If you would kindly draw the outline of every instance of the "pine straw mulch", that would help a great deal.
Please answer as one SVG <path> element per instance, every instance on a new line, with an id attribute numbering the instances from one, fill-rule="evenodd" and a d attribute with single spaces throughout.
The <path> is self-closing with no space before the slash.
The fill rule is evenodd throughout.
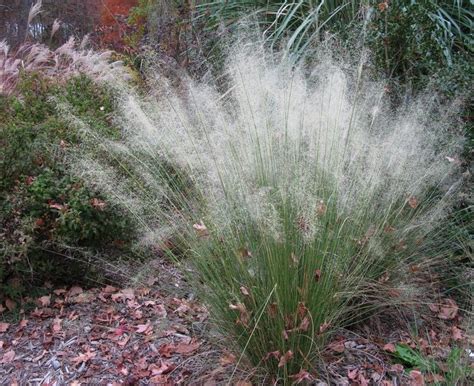
<path id="1" fill-rule="evenodd" d="M 225 340 L 213 331 L 208 319 L 208 311 L 194 299 L 179 274 L 169 269 L 166 273 L 168 286 L 164 291 L 162 277 L 148 281 L 146 286 L 138 285 L 131 288 L 117 288 L 109 285 L 85 290 L 79 286 L 51 289 L 50 294 L 33 300 L 36 307 L 28 312 L 21 312 L 18 321 L 0 322 L 0 378 L 2 385 L 145 385 L 150 384 L 183 385 L 208 385 L 225 384 L 232 376 L 232 384 L 243 386 L 255 384 L 272 384 L 268 378 L 258 378 L 241 370 L 234 372 L 236 357 L 225 350 Z M 302 382 L 320 385 L 379 385 L 390 386 L 409 385 L 418 386 L 442 380 L 443 374 L 423 374 L 415 369 L 411 373 L 401 364 L 393 361 L 393 351 L 396 344 L 405 344 L 432 358 L 445 359 L 453 345 L 465 347 L 470 343 L 467 332 L 461 327 L 465 322 L 453 300 L 443 299 L 438 303 L 425 308 L 421 318 L 412 321 L 406 310 L 388 309 L 380 315 L 350 330 L 340 330 L 321 354 L 322 361 L 311 374 L 301 374 Z M 414 323 L 425 333 L 415 336 L 407 331 Z M 0 312 L 7 312 L 0 304 Z M 406 317 L 406 324 L 399 322 Z"/>

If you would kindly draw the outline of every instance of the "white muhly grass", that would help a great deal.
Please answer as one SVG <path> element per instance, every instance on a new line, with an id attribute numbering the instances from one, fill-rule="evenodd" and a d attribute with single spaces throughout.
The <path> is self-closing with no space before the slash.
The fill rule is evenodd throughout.
<path id="1" fill-rule="evenodd" d="M 282 194 L 291 194 L 304 214 L 322 200 L 321 189 L 333 189 L 340 214 L 364 208 L 381 217 L 380 209 L 388 209 L 398 200 L 420 195 L 431 185 L 443 184 L 453 166 L 445 157 L 455 154 L 457 142 L 449 140 L 446 131 L 450 122 L 435 121 L 430 118 L 430 101 L 425 99 L 396 113 L 389 111 L 380 101 L 381 87 L 377 94 L 360 96 L 354 101 L 349 77 L 335 64 L 326 63 L 317 67 L 310 78 L 306 79 L 299 70 L 292 71 L 285 63 L 270 66 L 262 58 L 236 55 L 230 66 L 232 88 L 224 99 L 207 85 L 190 85 L 187 97 L 173 95 L 161 96 L 159 101 L 144 102 L 131 95 L 125 96 L 121 110 L 127 143 L 155 156 L 166 156 L 188 172 L 205 195 L 217 203 L 208 209 L 218 211 L 225 202 L 223 198 L 228 190 L 242 199 L 250 212 L 258 217 L 267 217 L 261 213 L 271 210 L 271 200 L 262 204 L 257 202 L 275 188 Z M 334 186 L 318 186 L 326 177 Z M 384 113 L 372 114 L 375 103 Z"/>
<path id="2" fill-rule="evenodd" d="M 208 287 L 205 294 L 227 329 L 233 333 L 255 363 L 259 363 L 267 352 L 278 350 L 282 353 L 292 350 L 301 362 L 285 364 L 281 370 L 266 361 L 285 377 L 311 355 L 315 343 L 326 329 L 371 307 L 368 303 L 355 309 L 359 296 L 380 298 L 376 291 L 378 281 L 387 271 L 414 259 L 428 243 L 431 231 L 440 225 L 455 189 L 451 187 L 454 164 L 448 161 L 458 150 L 461 140 L 450 132 L 454 109 L 435 117 L 431 113 L 436 100 L 427 96 L 394 112 L 386 103 L 384 85 L 364 78 L 357 69 L 353 71 L 327 57 L 311 70 L 293 67 L 285 60 L 262 56 L 262 48 L 254 45 L 232 51 L 227 64 L 227 92 L 221 93 L 208 84 L 188 83 L 186 90 L 174 91 L 165 83 L 157 82 L 155 96 L 140 98 L 130 89 L 123 89 L 117 122 L 123 127 L 123 138 L 119 145 L 99 138 L 93 129 L 81 124 L 85 137 L 95 148 L 89 156 L 99 161 L 75 163 L 79 172 L 126 207 L 143 227 L 147 241 L 165 245 L 172 239 L 185 240 L 183 249 L 193 255 L 201 278 Z M 258 318 L 262 328 L 251 328 L 270 292 L 275 309 L 273 315 Z M 106 171 L 111 164 L 118 166 L 121 172 Z M 310 319 L 300 320 L 308 311 Z M 283 340 L 282 329 L 290 336 Z M 313 326 L 307 333 L 309 320 Z"/>

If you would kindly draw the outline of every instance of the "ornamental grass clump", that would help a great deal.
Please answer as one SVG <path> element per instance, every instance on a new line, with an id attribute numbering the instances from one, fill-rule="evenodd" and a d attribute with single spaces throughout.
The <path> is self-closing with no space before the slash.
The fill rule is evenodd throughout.
<path id="1" fill-rule="evenodd" d="M 261 55 L 264 49 L 257 44 L 239 46 L 229 55 L 224 92 L 208 84 L 183 82 L 177 91 L 161 79 L 155 80 L 152 95 L 140 98 L 129 89 L 121 93 L 121 116 L 115 119 L 123 128 L 123 139 L 118 142 L 97 138 L 84 122 L 80 122 L 85 138 L 102 149 L 96 156 L 81 154 L 75 165 L 79 172 L 129 210 L 143 227 L 143 242 L 191 267 L 191 276 L 211 310 L 215 320 L 241 355 L 239 361 L 266 368 L 274 379 L 295 380 L 311 377 L 315 358 L 332 331 L 362 318 L 390 300 L 386 288 L 406 282 L 410 264 L 443 256 L 443 242 L 434 238 L 447 215 L 452 195 L 456 189 L 455 175 L 456 153 L 461 142 L 452 129 L 454 107 L 433 116 L 436 97 L 428 95 L 394 112 L 388 104 L 384 85 L 366 78 L 363 62 L 354 68 L 321 53 L 315 67 L 296 67 L 272 54 Z"/>

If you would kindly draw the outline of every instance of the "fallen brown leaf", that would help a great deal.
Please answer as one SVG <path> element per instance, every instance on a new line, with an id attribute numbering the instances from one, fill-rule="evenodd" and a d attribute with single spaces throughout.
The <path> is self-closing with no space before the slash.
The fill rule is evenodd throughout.
<path id="1" fill-rule="evenodd" d="M 321 200 L 318 204 L 316 211 L 318 216 L 324 216 L 327 210 L 327 206 L 325 204 L 323 200 Z"/>
<path id="2" fill-rule="evenodd" d="M 294 380 L 295 384 L 298 384 L 304 381 L 313 381 L 314 379 L 312 375 L 310 373 L 303 369 L 301 369 L 298 373 L 290 376 L 289 378 Z"/>
<path id="3" fill-rule="evenodd" d="M 68 295 L 69 297 L 76 296 L 82 293 L 83 293 L 83 289 L 81 287 L 77 286 L 72 286 L 68 292 Z"/>
<path id="4" fill-rule="evenodd" d="M 349 379 L 354 381 L 355 380 L 357 379 L 359 371 L 359 369 L 355 368 L 356 369 L 348 370 L 348 371 L 347 375 Z"/>
<path id="5" fill-rule="evenodd" d="M 159 354 L 163 357 L 168 358 L 172 357 L 175 349 L 175 346 L 172 344 L 164 344 L 160 346 L 158 350 Z"/>
<path id="6" fill-rule="evenodd" d="M 250 319 L 250 315 L 246 308 L 246 306 L 242 303 L 237 303 L 236 305 L 232 304 L 228 305 L 231 310 L 235 310 L 239 311 L 239 316 L 237 319 L 236 323 L 248 327 Z"/>
<path id="7" fill-rule="evenodd" d="M 16 307 L 16 302 L 15 302 L 12 300 L 8 298 L 5 300 L 5 304 L 9 311 L 13 311 Z"/>
<path id="8" fill-rule="evenodd" d="M 409 375 L 410 381 L 410 386 L 424 386 L 425 384 L 424 376 L 423 375 L 420 371 L 416 370 L 412 370 Z"/>
<path id="9" fill-rule="evenodd" d="M 61 326 L 62 319 L 59 318 L 55 318 L 53 322 L 52 329 L 54 333 L 58 333 L 60 332 L 62 327 Z"/>
<path id="10" fill-rule="evenodd" d="M 159 365 L 153 364 L 151 364 L 148 368 L 151 372 L 152 376 L 166 374 L 173 370 L 176 366 L 172 363 L 168 361 L 166 361 L 160 360 Z"/>
<path id="11" fill-rule="evenodd" d="M 266 361 L 272 357 L 279 361 L 279 360 L 281 356 L 280 351 L 276 350 L 277 351 L 269 352 L 267 353 L 263 359 L 265 361 Z"/>
<path id="12" fill-rule="evenodd" d="M 275 318 L 277 314 L 278 310 L 278 308 L 277 303 L 273 302 L 274 303 L 269 304 L 268 309 L 267 308 L 268 313 L 271 318 Z"/>
<path id="13" fill-rule="evenodd" d="M 319 328 L 319 332 L 322 334 L 323 333 L 330 327 L 330 323 L 325 322 L 321 324 Z"/>
<path id="14" fill-rule="evenodd" d="M 426 379 L 427 382 L 432 383 L 438 384 L 443 383 L 445 382 L 445 378 L 442 375 L 438 374 L 427 374 Z"/>
<path id="15" fill-rule="evenodd" d="M 16 355 L 15 351 L 11 350 L 10 350 L 3 354 L 1 361 L 0 359 L 0 363 L 2 364 L 5 364 L 13 362 L 16 356 Z"/>
<path id="16" fill-rule="evenodd" d="M 65 289 L 56 289 L 52 292 L 56 295 L 59 296 L 64 294 L 68 291 Z"/>
<path id="17" fill-rule="evenodd" d="M 409 206 L 413 209 L 415 209 L 417 208 L 419 204 L 417 198 L 413 196 L 410 196 L 408 200 L 408 202 Z"/>
<path id="18" fill-rule="evenodd" d="M 236 361 L 236 357 L 234 354 L 227 352 L 225 352 L 220 358 L 220 365 L 223 366 L 224 366 L 235 363 Z"/>
<path id="19" fill-rule="evenodd" d="M 248 290 L 245 286 L 241 286 L 240 289 L 241 293 L 245 296 L 250 296 L 250 294 Z"/>
<path id="20" fill-rule="evenodd" d="M 72 361 L 76 366 L 83 363 L 87 363 L 89 360 L 93 359 L 96 355 L 96 353 L 89 350 L 88 350 L 84 353 L 80 353 L 77 357 L 73 358 L 72 357 Z"/>
<path id="21" fill-rule="evenodd" d="M 456 326 L 452 326 L 452 330 L 451 328 L 453 340 L 458 341 L 463 339 L 463 331 L 457 327 Z"/>
<path id="22" fill-rule="evenodd" d="M 278 365 L 279 369 L 280 367 L 284 367 L 293 357 L 294 355 L 292 351 L 290 350 L 289 350 L 282 356 L 281 357 Z"/>
<path id="23" fill-rule="evenodd" d="M 249 249 L 243 247 L 238 250 L 239 256 L 242 259 L 247 258 L 251 258 L 252 256 L 252 254 Z"/>
<path id="24" fill-rule="evenodd" d="M 153 329 L 150 322 L 148 320 L 146 324 L 140 324 L 135 327 L 135 331 L 138 333 L 142 333 L 143 334 L 148 335 L 153 332 L 152 331 Z"/>
<path id="25" fill-rule="evenodd" d="M 51 295 L 47 295 L 49 296 L 43 296 L 37 299 L 37 302 L 36 302 L 39 307 L 47 307 L 50 305 L 51 301 Z"/>
<path id="26" fill-rule="evenodd" d="M 404 369 L 403 365 L 399 364 L 395 364 L 391 366 L 389 371 L 392 372 L 398 373 L 402 373 L 404 370 Z"/>
<path id="27" fill-rule="evenodd" d="M 342 353 L 346 350 L 345 349 L 344 341 L 341 340 L 330 343 L 327 348 L 334 352 L 338 353 Z"/>
<path id="28" fill-rule="evenodd" d="M 93 198 L 90 200 L 91 206 L 100 211 L 102 211 L 106 208 L 107 204 L 102 200 L 98 198 Z"/>
<path id="29" fill-rule="evenodd" d="M 192 342 L 188 344 L 182 343 L 181 343 L 176 346 L 175 351 L 176 353 L 181 354 L 186 356 L 191 354 L 195 351 L 200 347 L 201 343 L 197 342 Z"/>
<path id="30" fill-rule="evenodd" d="M 7 331 L 10 325 L 11 324 L 7 323 L 1 322 L 0 325 L 0 333 L 3 333 Z"/>
<path id="31" fill-rule="evenodd" d="M 321 271 L 320 269 L 316 269 L 314 272 L 314 275 L 313 276 L 316 282 L 320 282 L 319 281 L 321 277 Z"/>
<path id="32" fill-rule="evenodd" d="M 396 351 L 395 345 L 392 343 L 388 343 L 383 346 L 383 350 L 391 353 L 395 353 Z"/>
<path id="33" fill-rule="evenodd" d="M 308 329 L 310 325 L 310 318 L 307 316 L 305 316 L 301 322 L 298 328 L 300 331 L 304 332 L 308 331 Z"/>
<path id="34" fill-rule="evenodd" d="M 204 224 L 202 220 L 200 222 L 193 225 L 193 227 L 196 231 L 199 237 L 205 237 L 209 236 L 209 232 L 205 224 Z"/>
<path id="35" fill-rule="evenodd" d="M 440 311 L 438 315 L 438 318 L 445 320 L 450 320 L 454 319 L 457 315 L 459 309 L 455 301 L 451 299 L 446 299 L 444 303 L 440 308 Z"/>
<path id="36" fill-rule="evenodd" d="M 298 302 L 297 311 L 299 317 L 302 318 L 309 312 L 308 308 L 305 306 L 304 302 Z"/>

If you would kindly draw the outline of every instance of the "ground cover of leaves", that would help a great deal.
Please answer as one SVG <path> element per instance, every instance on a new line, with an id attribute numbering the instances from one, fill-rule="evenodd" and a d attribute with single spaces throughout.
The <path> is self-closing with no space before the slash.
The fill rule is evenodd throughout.
<path id="1" fill-rule="evenodd" d="M 9 310 L 21 306 L 10 301 L 0 305 L 0 385 L 155 385 L 209 385 L 225 384 L 232 377 L 231 384 L 242 386 L 261 384 L 271 384 L 275 381 L 259 374 L 259 370 L 234 372 L 237 358 L 225 349 L 226 341 L 212 330 L 207 309 L 180 287 L 179 280 L 175 282 L 176 291 L 162 290 L 155 280 L 134 287 L 120 288 L 109 285 L 88 289 L 75 286 L 64 288 L 50 288 L 49 294 L 32 299 L 35 307 L 28 311 L 20 312 L 18 320 L 9 320 L 3 317 Z M 392 360 L 399 344 L 415 349 L 427 358 L 446 359 L 451 345 L 467 346 L 470 339 L 465 328 L 461 327 L 465 321 L 454 300 L 445 298 L 426 306 L 426 315 L 417 320 L 420 329 L 427 332 L 416 337 L 392 321 L 400 319 L 389 311 L 352 330 L 340 330 L 321 354 L 322 361 L 318 368 L 311 371 L 303 370 L 291 377 L 295 383 L 320 385 L 377 385 L 390 386 L 407 385 L 418 386 L 445 381 L 443 371 L 427 373 Z"/>

